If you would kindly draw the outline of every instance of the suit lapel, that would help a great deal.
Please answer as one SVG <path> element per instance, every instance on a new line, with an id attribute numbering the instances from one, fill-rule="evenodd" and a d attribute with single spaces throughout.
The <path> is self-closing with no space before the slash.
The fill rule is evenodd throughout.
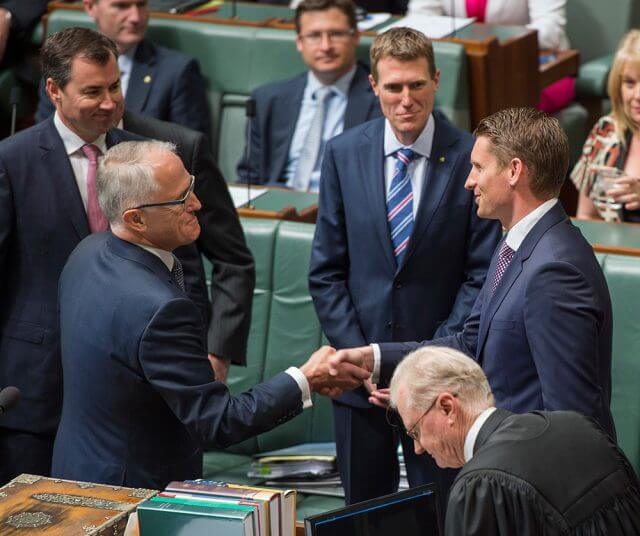
<path id="1" fill-rule="evenodd" d="M 80 241 L 90 233 L 86 213 L 71 164 L 62 140 L 55 127 L 52 115 L 46 122 L 39 138 L 39 144 L 41 151 L 41 161 L 45 170 L 51 170 L 57 183 L 55 190 L 58 197 L 62 215 L 68 215 Z"/>
<path id="2" fill-rule="evenodd" d="M 367 94 L 372 92 L 365 69 L 357 63 L 355 74 L 349 89 L 347 103 L 344 120 L 344 130 L 363 123 L 367 121 L 369 116 L 369 110 L 371 106 L 371 99 L 365 97 Z"/>
<path id="3" fill-rule="evenodd" d="M 365 194 L 371 212 L 374 216 L 372 220 L 383 252 L 394 272 L 396 268 L 396 262 L 393 253 L 393 248 L 388 229 L 384 170 L 384 119 L 380 118 L 370 123 L 363 132 L 357 153 L 359 162 L 360 172 L 353 174 L 359 177 L 362 182 L 362 188 Z"/>
<path id="4" fill-rule="evenodd" d="M 442 118 L 438 112 L 434 112 L 435 128 L 431 155 L 427 164 L 426 178 L 423 182 L 420 205 L 418 209 L 408 247 L 399 270 L 408 263 L 421 238 L 426 231 L 439 205 L 451 179 L 460 154 L 456 152 L 454 146 L 457 140 L 456 134 L 447 121 Z"/>
<path id="5" fill-rule="evenodd" d="M 481 317 L 477 350 L 477 354 L 480 364 L 482 363 L 482 351 L 492 319 L 513 285 L 522 272 L 524 264 L 530 256 L 541 237 L 554 225 L 567 218 L 566 213 L 558 201 L 534 226 L 527 235 L 504 273 L 501 281 L 493 296 L 491 296 Z M 499 248 L 497 247 L 492 260 L 490 270 L 487 274 L 485 285 L 492 285 Z"/>
<path id="6" fill-rule="evenodd" d="M 127 109 L 137 113 L 142 113 L 156 74 L 156 54 L 154 46 L 145 39 L 137 47 L 134 57 L 133 65 L 128 84 L 125 100 Z"/>
<path id="7" fill-rule="evenodd" d="M 289 151 L 302 105 L 302 101 L 307 80 L 307 73 L 304 73 L 292 80 L 292 83 L 287 85 L 287 90 L 281 93 L 274 98 L 273 108 L 270 118 L 273 123 L 273 143 L 272 143 L 274 159 L 274 164 L 271 168 L 275 175 L 268 178 L 274 183 L 283 177 L 286 163 L 288 159 Z M 295 113 L 291 112 L 295 109 Z"/>

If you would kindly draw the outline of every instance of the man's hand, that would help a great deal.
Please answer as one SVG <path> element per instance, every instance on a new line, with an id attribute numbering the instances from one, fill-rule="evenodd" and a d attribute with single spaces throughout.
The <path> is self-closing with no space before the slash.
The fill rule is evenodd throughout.
<path id="1" fill-rule="evenodd" d="M 343 355 L 337 362 L 334 358 L 338 355 L 334 349 L 328 346 L 323 346 L 313 354 L 305 364 L 299 368 L 308 380 L 311 391 L 334 397 L 360 386 L 365 379 L 369 378 L 370 372 L 362 367 L 362 358 Z"/>
<path id="2" fill-rule="evenodd" d="M 213 354 L 208 354 L 208 358 L 209 360 L 215 375 L 215 379 L 224 383 L 226 383 L 229 369 L 230 365 L 230 360 L 223 358 L 219 358 Z"/>
<path id="3" fill-rule="evenodd" d="M 330 374 L 336 374 L 340 365 L 344 363 L 351 363 L 365 369 L 370 373 L 373 372 L 374 360 L 372 346 L 365 346 L 348 349 L 338 350 L 331 359 L 331 363 Z"/>

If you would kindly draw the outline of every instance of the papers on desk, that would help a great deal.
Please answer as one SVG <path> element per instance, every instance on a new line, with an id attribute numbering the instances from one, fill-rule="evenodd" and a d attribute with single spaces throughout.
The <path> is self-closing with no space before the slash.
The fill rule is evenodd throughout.
<path id="1" fill-rule="evenodd" d="M 234 206 L 236 209 L 248 204 L 250 202 L 265 194 L 268 190 L 263 188 L 257 189 L 253 187 L 250 190 L 250 196 L 248 194 L 246 185 L 240 186 L 235 186 L 229 185 L 228 190 L 231 195 Z"/>
<path id="2" fill-rule="evenodd" d="M 454 17 L 425 15 L 417 13 L 411 13 L 379 31 L 381 33 L 393 27 L 409 27 L 422 32 L 427 36 L 432 39 L 442 38 L 450 35 L 454 32 L 469 25 L 474 22 L 475 18 L 462 18 Z"/>
<path id="3" fill-rule="evenodd" d="M 367 31 L 385 22 L 392 17 L 390 13 L 371 13 L 366 15 L 366 17 L 358 22 L 358 30 L 362 32 Z"/>

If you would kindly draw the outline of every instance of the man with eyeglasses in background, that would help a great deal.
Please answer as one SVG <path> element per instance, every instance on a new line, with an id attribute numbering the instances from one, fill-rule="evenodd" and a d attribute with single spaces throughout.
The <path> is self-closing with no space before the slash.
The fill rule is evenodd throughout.
<path id="1" fill-rule="evenodd" d="M 291 79 L 271 83 L 256 89 L 251 96 L 256 101 L 256 115 L 250 126 L 250 154 L 242 159 L 238 166 L 239 181 L 282 186 L 299 190 L 317 192 L 319 188 L 320 166 L 325 143 L 345 130 L 381 115 L 378 102 L 368 82 L 368 70 L 356 62 L 356 48 L 359 41 L 354 4 L 349 0 L 305 0 L 296 8 L 295 21 L 297 34 L 296 46 L 309 70 Z"/>
<path id="2" fill-rule="evenodd" d="M 0 142 L 0 301 L 3 305 L 0 315 L 0 386 L 15 385 L 21 390 L 21 403 L 1 419 L 0 426 L 0 484 L 21 473 L 49 475 L 54 439 L 61 411 L 62 379 L 57 301 L 59 276 L 70 253 L 85 236 L 107 230 L 108 223 L 98 204 L 96 182 L 98 159 L 111 147 L 123 141 L 143 139 L 138 136 L 112 128 L 122 115 L 123 100 L 115 43 L 101 34 L 87 28 L 67 28 L 48 37 L 42 49 L 41 60 L 48 95 L 56 109 L 55 114 L 45 121 Z M 207 314 L 206 286 L 197 249 L 191 244 L 181 257 L 187 294 L 197 303 L 203 317 Z"/>

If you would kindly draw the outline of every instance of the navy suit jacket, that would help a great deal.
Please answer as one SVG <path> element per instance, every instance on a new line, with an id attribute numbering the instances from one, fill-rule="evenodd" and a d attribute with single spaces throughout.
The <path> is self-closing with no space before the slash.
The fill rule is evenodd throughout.
<path id="1" fill-rule="evenodd" d="M 285 181 L 283 176 L 287 163 L 292 140 L 299 115 L 308 74 L 305 72 L 293 78 L 268 84 L 258 88 L 251 94 L 256 103 L 256 117 L 252 120 L 250 129 L 251 143 L 251 152 L 248 160 L 243 156 L 237 168 L 239 181 L 246 182 L 250 179 L 253 184 L 267 184 L 282 186 Z M 349 91 L 344 120 L 344 131 L 381 115 L 380 106 L 368 80 L 368 71 L 358 63 Z"/>
<path id="2" fill-rule="evenodd" d="M 615 430 L 610 410 L 611 384 L 612 309 L 607 284 L 591 247 L 567 216 L 559 202 L 541 218 L 525 238 L 506 271 L 494 294 L 490 289 L 498 254 L 494 255 L 487 280 L 462 331 L 450 337 L 434 340 L 429 343 L 454 347 L 475 358 L 486 373 L 498 407 L 519 413 L 537 410 L 573 410 L 595 419 L 615 439 Z M 396 364 L 410 351 L 418 347 L 419 343 L 382 344 L 382 375 L 389 379 Z"/>
<path id="3" fill-rule="evenodd" d="M 98 233 L 83 240 L 71 255 L 60 278 L 59 298 L 64 397 L 62 415 L 54 447 L 52 476 L 76 480 L 161 489 L 170 481 L 202 477 L 202 446 L 221 448 L 268 430 L 302 412 L 301 392 L 295 380 L 283 372 L 242 394 L 231 396 L 226 385 L 214 380 L 201 335 L 203 324 L 199 311 L 173 280 L 169 271 L 159 258 L 138 246 L 122 240 L 109 233 Z"/>
<path id="4" fill-rule="evenodd" d="M 206 92 L 206 84 L 202 77 L 198 63 L 195 59 L 181 52 L 154 44 L 147 38 L 139 43 L 134 56 L 132 71 L 130 75 L 125 101 L 126 109 L 139 114 L 179 124 L 201 132 L 211 139 L 211 128 L 209 107 Z M 43 84 L 41 84 L 38 108 L 36 114 L 36 121 L 40 122 L 52 115 L 55 109 L 47 95 Z"/>
<path id="5" fill-rule="evenodd" d="M 0 285 L 0 386 L 15 385 L 22 391 L 22 399 L 19 405 L 0 419 L 0 426 L 39 433 L 54 433 L 59 419 L 62 393 L 57 305 L 57 288 L 59 276 L 68 257 L 79 242 L 90 233 L 86 213 L 66 150 L 51 118 L 0 142 Z M 199 255 L 195 247 L 186 248 L 180 257 L 185 270 L 185 280 L 191 296 L 201 308 L 202 315 L 206 315 L 206 288 Z M 144 139 L 138 136 L 115 129 L 106 134 L 107 147 L 123 141 Z"/>
<path id="6" fill-rule="evenodd" d="M 384 119 L 380 118 L 354 128 L 327 143 L 322 169 L 319 208 L 311 258 L 309 287 L 322 328 L 332 345 L 343 348 L 366 345 L 373 342 L 411 340 L 454 333 L 462 327 L 482 286 L 491 256 L 500 236 L 500 229 L 496 222 L 478 219 L 472 193 L 463 187 L 470 168 L 469 158 L 473 137 L 455 128 L 442 113 L 436 111 L 434 141 L 420 204 L 407 250 L 400 265 L 396 265 L 387 220 L 384 168 Z M 343 395 L 340 400 L 362 407 L 370 407 L 363 390 Z"/>

